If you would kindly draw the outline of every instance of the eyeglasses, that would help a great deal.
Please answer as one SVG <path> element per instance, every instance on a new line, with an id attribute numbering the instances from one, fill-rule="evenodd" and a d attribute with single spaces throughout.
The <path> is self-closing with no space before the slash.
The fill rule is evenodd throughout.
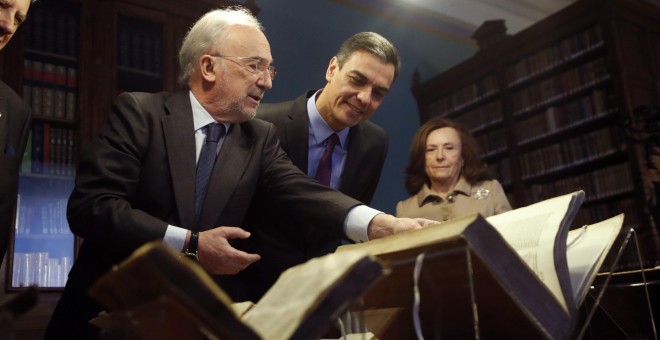
<path id="1" fill-rule="evenodd" d="M 248 57 L 230 56 L 214 55 L 210 55 L 213 57 L 223 58 L 231 60 L 238 60 L 243 62 L 237 63 L 245 67 L 251 73 L 257 75 L 267 70 L 272 81 L 274 79 L 277 73 L 276 68 L 272 65 L 264 66 L 263 63 L 264 59 L 260 57 Z"/>

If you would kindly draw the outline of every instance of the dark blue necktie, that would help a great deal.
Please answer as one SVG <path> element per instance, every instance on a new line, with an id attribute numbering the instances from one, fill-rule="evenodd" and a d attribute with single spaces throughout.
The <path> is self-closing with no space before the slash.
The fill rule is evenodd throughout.
<path id="1" fill-rule="evenodd" d="M 316 174 L 315 179 L 324 185 L 329 186 L 331 177 L 332 167 L 332 155 L 335 147 L 339 141 L 339 139 L 337 135 L 333 133 L 326 140 L 326 146 L 323 154 L 319 162 Z"/>
<path id="2" fill-rule="evenodd" d="M 207 185 L 216 159 L 218 142 L 225 133 L 225 129 L 224 125 L 213 123 L 204 127 L 206 134 L 206 139 L 201 151 L 197 165 L 196 176 L 195 205 L 195 224 L 198 224 L 201 209 L 207 189 Z"/>

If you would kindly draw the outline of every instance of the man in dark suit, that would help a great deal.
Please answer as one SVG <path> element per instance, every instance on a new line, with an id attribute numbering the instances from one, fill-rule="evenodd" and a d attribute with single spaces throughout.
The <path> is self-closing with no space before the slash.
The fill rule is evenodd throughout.
<path id="1" fill-rule="evenodd" d="M 18 189 L 18 174 L 23 154 L 25 150 L 31 122 L 32 111 L 15 92 L 3 82 L 0 81 L 0 261 L 1 263 L 8 247 L 11 228 L 13 223 L 14 211 L 17 199 Z M 17 0 L 5 2 L 0 8 L 0 50 L 4 48 L 18 28 L 25 20 L 32 0 Z"/>
<path id="2" fill-rule="evenodd" d="M 260 255 L 235 249 L 230 242 L 250 237 L 250 233 L 240 228 L 247 216 L 260 213 L 250 209 L 252 200 L 266 200 L 284 212 L 297 215 L 338 236 L 347 233 L 357 241 L 381 237 L 401 231 L 420 228 L 433 221 L 414 219 L 400 219 L 374 210 L 353 199 L 312 180 L 294 166 L 280 147 L 272 124 L 253 118 L 266 90 L 270 89 L 275 75 L 269 44 L 258 21 L 246 9 L 228 8 L 207 13 L 193 26 L 184 39 L 179 55 L 183 82 L 190 90 L 173 93 L 125 93 L 118 97 L 104 129 L 87 147 L 80 160 L 74 189 L 68 203 L 68 221 L 73 232 L 84 239 L 64 290 L 47 330 L 46 339 L 95 338 L 99 331 L 86 323 L 102 309 L 86 295 L 87 289 L 104 273 L 146 242 L 159 240 L 195 259 L 210 275 L 235 274 L 260 259 Z M 206 189 L 195 184 L 202 176 L 209 145 L 212 145 L 212 168 Z M 196 213 L 196 201 L 202 203 L 200 213 Z"/>
<path id="3" fill-rule="evenodd" d="M 384 130 L 368 120 L 382 103 L 398 73 L 400 66 L 400 59 L 396 48 L 385 38 L 374 32 L 360 32 L 343 42 L 335 56 L 331 58 L 325 76 L 327 82 L 323 89 L 309 91 L 294 100 L 275 104 L 263 104 L 258 108 L 257 117 L 273 123 L 277 128 L 277 135 L 284 150 L 296 166 L 311 177 L 318 178 L 318 165 L 330 135 L 338 135 L 338 144 L 334 148 L 332 156 L 332 170 L 327 185 L 340 191 L 366 204 L 371 202 L 378 183 L 387 152 L 388 140 Z M 252 238 L 243 242 L 244 248 L 264 255 L 263 260 L 228 280 L 236 281 L 228 290 L 233 299 L 258 301 L 284 270 L 312 258 L 332 252 L 342 243 L 342 238 L 331 235 L 318 228 L 305 227 L 308 221 L 300 220 L 296 214 L 288 217 L 265 201 L 257 208 L 263 213 L 249 218 L 246 228 L 254 233 Z"/>

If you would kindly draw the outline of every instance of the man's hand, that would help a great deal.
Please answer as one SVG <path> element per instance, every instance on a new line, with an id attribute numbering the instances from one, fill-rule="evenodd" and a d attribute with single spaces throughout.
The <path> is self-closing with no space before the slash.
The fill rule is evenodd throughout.
<path id="1" fill-rule="evenodd" d="M 420 229 L 430 225 L 438 223 L 437 221 L 420 218 L 397 218 L 388 214 L 377 214 L 371 221 L 368 228 L 368 234 L 369 240 L 372 240 L 392 235 L 403 231 Z"/>
<path id="2" fill-rule="evenodd" d="M 259 260 L 260 256 L 256 254 L 250 254 L 236 249 L 231 246 L 229 242 L 230 239 L 247 239 L 250 235 L 250 233 L 238 227 L 220 227 L 199 233 L 198 254 L 200 265 L 204 268 L 211 274 L 235 274 L 244 269 L 251 264 Z"/>

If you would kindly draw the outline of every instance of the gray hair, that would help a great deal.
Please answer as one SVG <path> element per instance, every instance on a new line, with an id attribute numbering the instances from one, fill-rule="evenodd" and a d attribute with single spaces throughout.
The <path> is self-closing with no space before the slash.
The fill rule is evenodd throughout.
<path id="1" fill-rule="evenodd" d="M 400 58 L 397 50 L 392 43 L 378 33 L 370 32 L 361 32 L 352 36 L 342 43 L 336 55 L 340 69 L 355 51 L 365 51 L 378 57 L 387 64 L 391 64 L 395 67 L 394 78 L 395 80 L 400 70 Z"/>
<path id="2" fill-rule="evenodd" d="M 238 6 L 233 6 L 222 9 L 216 9 L 209 12 L 202 16 L 191 28 L 184 38 L 179 54 L 179 62 L 181 73 L 179 80 L 180 84 L 187 87 L 190 78 L 194 72 L 200 57 L 204 54 L 213 52 L 214 49 L 219 49 L 222 43 L 228 29 L 237 25 L 255 27 L 262 31 L 264 30 L 260 23 L 249 10 Z"/>

